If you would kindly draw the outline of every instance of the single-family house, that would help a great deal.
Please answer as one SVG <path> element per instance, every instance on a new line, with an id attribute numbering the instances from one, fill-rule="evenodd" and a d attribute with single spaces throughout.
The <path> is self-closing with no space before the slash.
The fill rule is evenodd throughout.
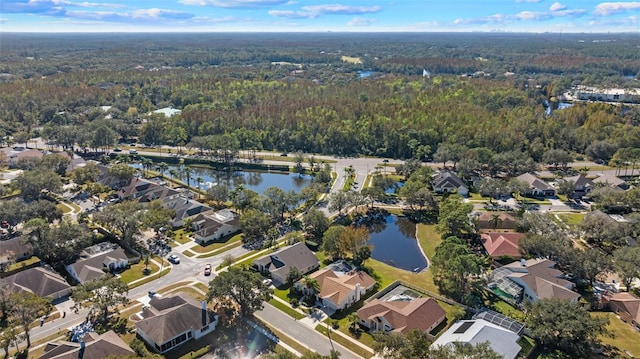
<path id="1" fill-rule="evenodd" d="M 213 209 L 195 200 L 180 196 L 176 197 L 166 198 L 163 202 L 163 207 L 175 211 L 175 217 L 169 222 L 174 227 L 180 227 L 184 225 L 184 221 L 197 215 L 211 210 Z"/>
<path id="2" fill-rule="evenodd" d="M 308 273 L 320 267 L 320 262 L 313 252 L 301 241 L 293 245 L 288 246 L 254 260 L 253 265 L 258 271 L 270 274 L 274 285 L 280 286 L 286 283 L 286 279 L 289 272 L 293 267 L 297 268 L 302 274 Z"/>
<path id="3" fill-rule="evenodd" d="M 145 179 L 134 177 L 128 185 L 122 186 L 118 192 L 119 199 L 136 200 L 143 196 L 148 192 L 158 189 L 161 185 L 152 181 Z"/>
<path id="4" fill-rule="evenodd" d="M 10 262 L 14 261 L 17 262 L 28 259 L 32 257 L 34 253 L 33 248 L 30 244 L 26 243 L 24 237 L 16 237 L 11 239 L 0 241 L 0 263 Z"/>
<path id="5" fill-rule="evenodd" d="M 42 267 L 36 267 L 21 271 L 0 280 L 0 283 L 8 285 L 8 288 L 13 292 L 30 292 L 44 298 L 47 297 L 55 300 L 69 296 L 71 291 L 71 287 L 62 276 L 55 272 Z"/>
<path id="6" fill-rule="evenodd" d="M 94 359 L 119 358 L 135 356 L 135 352 L 113 331 L 111 330 L 99 335 L 93 332 L 86 333 L 80 342 L 63 341 L 46 344 L 44 352 L 38 359 Z"/>
<path id="7" fill-rule="evenodd" d="M 364 294 L 375 286 L 376 281 L 366 273 L 362 271 L 351 271 L 347 273 L 337 273 L 330 269 L 325 269 L 312 273 L 309 277 L 318 281 L 320 288 L 320 293 L 317 293 L 317 298 L 322 301 L 324 306 L 333 310 L 342 310 L 349 307 L 360 300 Z"/>
<path id="8" fill-rule="evenodd" d="M 65 267 L 68 273 L 78 282 L 82 283 L 103 277 L 106 273 L 126 268 L 129 264 L 129 260 L 126 254 L 122 248 L 116 245 L 109 243 L 104 243 L 87 248 L 81 253 L 79 258 L 74 262 Z"/>
<path id="9" fill-rule="evenodd" d="M 515 178 L 518 180 L 527 183 L 529 187 L 528 191 L 523 194 L 529 196 L 537 197 L 556 196 L 556 191 L 550 185 L 536 176 L 530 173 L 525 173 Z"/>
<path id="10" fill-rule="evenodd" d="M 581 198 L 587 194 L 593 189 L 594 185 L 593 181 L 592 181 L 582 174 L 577 174 L 579 175 L 564 178 L 563 180 L 568 182 L 572 182 L 574 185 L 574 189 L 572 193 L 568 194 L 571 198 Z"/>
<path id="11" fill-rule="evenodd" d="M 618 188 L 622 190 L 626 190 L 629 189 L 629 185 L 625 181 L 620 178 L 616 176 L 611 174 L 604 173 L 591 181 L 595 184 L 599 184 L 604 185 L 609 187 Z"/>
<path id="12" fill-rule="evenodd" d="M 446 319 L 446 313 L 440 306 L 434 298 L 414 298 L 410 300 L 402 300 L 384 301 L 377 298 L 365 304 L 357 313 L 360 324 L 368 328 L 372 332 L 380 331 L 387 332 L 393 332 L 405 334 L 414 329 L 418 329 L 424 332 L 429 333 L 439 325 Z"/>
<path id="13" fill-rule="evenodd" d="M 640 299 L 633 294 L 628 292 L 622 292 L 620 293 L 610 293 L 602 298 L 608 303 L 609 309 L 614 313 L 616 313 L 621 320 L 631 325 L 640 330 Z"/>
<path id="14" fill-rule="evenodd" d="M 483 230 L 488 230 L 492 231 L 499 230 L 515 230 L 517 225 L 517 221 L 516 214 L 512 212 L 494 211 L 488 212 L 480 212 L 477 218 L 477 223 L 478 229 Z"/>
<path id="15" fill-rule="evenodd" d="M 466 197 L 468 195 L 469 189 L 462 179 L 461 179 L 453 173 L 445 170 L 440 172 L 435 175 L 432 181 L 434 192 L 439 193 L 453 193 L 455 192 L 461 195 Z"/>
<path id="16" fill-rule="evenodd" d="M 192 221 L 192 229 L 194 232 L 195 241 L 202 244 L 206 244 L 212 241 L 218 240 L 227 236 L 237 233 L 241 230 L 239 220 L 239 215 L 235 212 L 229 209 L 224 209 L 214 212 L 212 211 L 198 214 Z"/>
<path id="17" fill-rule="evenodd" d="M 445 332 L 432 343 L 430 347 L 434 348 L 460 343 L 474 346 L 486 342 L 492 350 L 505 359 L 512 359 L 516 358 L 521 349 L 520 345 L 517 343 L 520 338 L 520 336 L 512 331 L 490 322 L 483 319 L 477 319 L 473 320 L 462 320 L 455 323 Z"/>
<path id="18" fill-rule="evenodd" d="M 17 146 L 13 147 L 2 148 L 1 151 L 5 153 L 8 163 L 9 167 L 13 168 L 17 166 L 21 160 L 29 158 L 34 158 L 41 159 L 44 155 L 42 151 L 35 149 L 29 149 L 21 146 Z"/>
<path id="19" fill-rule="evenodd" d="M 218 316 L 211 310 L 207 308 L 205 301 L 199 302 L 185 293 L 178 293 L 167 297 L 154 296 L 149 302 L 149 307 L 143 307 L 142 319 L 135 323 L 137 334 L 157 352 L 164 353 L 175 348 L 192 339 L 198 339 L 214 331 L 218 322 Z"/>
<path id="20" fill-rule="evenodd" d="M 491 272 L 490 277 L 491 281 L 504 292 L 512 295 L 514 299 L 531 302 L 535 302 L 541 299 L 548 299 L 552 298 L 568 300 L 574 303 L 580 298 L 580 294 L 573 291 L 574 283 L 567 280 L 563 279 L 563 272 L 554 268 L 556 262 L 546 259 L 522 259 L 496 269 Z"/>
<path id="21" fill-rule="evenodd" d="M 151 189 L 140 196 L 137 199 L 139 203 L 149 203 L 155 200 L 166 200 L 170 198 L 175 198 L 181 195 L 182 192 L 172 188 L 165 186 L 158 186 Z"/>
<path id="22" fill-rule="evenodd" d="M 517 260 L 521 258 L 521 254 L 518 246 L 519 241 L 524 235 L 523 233 L 511 232 L 487 232 L 481 234 L 480 240 L 487 253 L 495 260 L 505 256 Z"/>

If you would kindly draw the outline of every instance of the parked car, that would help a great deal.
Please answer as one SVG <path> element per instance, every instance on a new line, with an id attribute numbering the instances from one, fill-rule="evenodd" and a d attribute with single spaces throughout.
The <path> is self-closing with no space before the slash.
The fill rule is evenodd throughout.
<path id="1" fill-rule="evenodd" d="M 129 152 L 129 154 L 134 155 L 138 154 L 137 150 L 133 149 L 130 149 Z"/>
<path id="2" fill-rule="evenodd" d="M 180 259 L 177 255 L 173 254 L 168 257 L 168 259 L 169 261 L 174 264 L 178 264 L 180 263 Z"/>
<path id="3" fill-rule="evenodd" d="M 212 268 L 211 264 L 206 264 L 204 270 L 204 275 L 207 276 L 211 275 L 212 269 Z"/>
<path id="4" fill-rule="evenodd" d="M 118 148 L 114 148 L 113 152 L 122 152 L 122 149 Z"/>

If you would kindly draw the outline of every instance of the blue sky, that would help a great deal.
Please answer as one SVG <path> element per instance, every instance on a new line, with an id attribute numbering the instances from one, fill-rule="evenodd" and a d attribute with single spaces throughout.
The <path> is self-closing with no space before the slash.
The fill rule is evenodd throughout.
<path id="1" fill-rule="evenodd" d="M 355 0 L 104 0 L 0 0 L 0 31 L 7 32 L 219 32 L 227 31 L 242 32 L 306 32 L 310 31 L 359 32 L 388 31 L 396 32 L 489 31 L 536 32 L 640 32 L 640 1 L 544 0 Z"/>

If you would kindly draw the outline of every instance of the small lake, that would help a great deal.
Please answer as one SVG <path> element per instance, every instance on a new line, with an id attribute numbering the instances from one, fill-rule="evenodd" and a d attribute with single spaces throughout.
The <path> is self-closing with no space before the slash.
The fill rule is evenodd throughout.
<path id="1" fill-rule="evenodd" d="M 205 190 L 210 186 L 220 184 L 224 184 L 228 186 L 230 190 L 242 184 L 245 188 L 261 194 L 269 187 L 277 187 L 287 192 L 292 190 L 297 193 L 307 186 L 311 183 L 311 177 L 307 175 L 301 175 L 294 173 L 271 172 L 257 171 L 223 171 L 206 168 L 194 167 L 189 167 L 193 170 L 190 182 L 191 186 L 198 187 L 196 180 L 199 177 L 203 178 L 200 184 L 201 189 Z M 170 166 L 164 174 L 167 178 L 172 178 L 168 171 L 173 170 L 179 172 L 180 166 Z M 177 178 L 186 183 L 186 177 L 178 174 Z M 136 163 L 133 167 L 140 168 Z"/>
<path id="2" fill-rule="evenodd" d="M 358 74 L 359 77 L 362 78 L 366 78 L 371 76 L 373 72 L 371 71 L 359 71 Z"/>
<path id="3" fill-rule="evenodd" d="M 404 182 L 400 181 L 398 182 L 397 182 L 391 187 L 385 190 L 385 193 L 388 194 L 392 194 L 396 193 L 404 186 Z"/>
<path id="4" fill-rule="evenodd" d="M 374 224 L 369 225 L 370 233 L 370 239 L 367 243 L 374 246 L 371 257 L 377 260 L 398 268 L 410 271 L 419 272 L 428 267 L 428 261 L 423 255 L 415 236 L 416 230 L 416 225 L 405 217 L 401 217 L 394 215 L 387 215 Z"/>

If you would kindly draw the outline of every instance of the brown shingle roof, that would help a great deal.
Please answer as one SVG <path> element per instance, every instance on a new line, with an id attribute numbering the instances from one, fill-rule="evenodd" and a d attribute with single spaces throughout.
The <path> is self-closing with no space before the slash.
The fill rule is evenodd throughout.
<path id="1" fill-rule="evenodd" d="M 109 357 L 125 357 L 136 354 L 114 331 L 109 331 L 101 335 L 94 333 L 89 333 L 84 337 L 85 345 L 85 349 L 83 358 L 92 359 L 103 359 Z M 81 344 L 73 342 L 64 341 L 57 343 L 48 343 L 44 352 L 40 359 L 78 359 Z"/>
<path id="2" fill-rule="evenodd" d="M 18 292 L 31 292 L 41 297 L 45 297 L 57 294 L 67 295 L 71 287 L 59 274 L 45 269 L 41 267 L 37 267 L 28 269 L 7 277 L 2 280 L 2 282 L 7 283 L 11 286 L 12 290 Z"/>
<path id="3" fill-rule="evenodd" d="M 636 323 L 640 323 L 640 298 L 639 298 L 632 294 L 627 292 L 620 293 L 615 293 L 610 296 L 610 302 L 615 302 L 618 307 L 625 311 L 634 319 Z"/>
<path id="4" fill-rule="evenodd" d="M 198 330 L 215 321 L 215 313 L 207 309 L 206 313 L 203 313 L 202 304 L 185 293 L 178 293 L 170 297 L 162 298 L 156 297 L 152 298 L 150 302 L 151 308 L 142 312 L 145 318 L 135 323 L 137 330 L 142 331 L 157 344 L 161 345 L 167 341 L 188 330 Z"/>
<path id="5" fill-rule="evenodd" d="M 446 315 L 445 311 L 441 308 L 435 299 L 431 298 L 416 298 L 409 301 L 382 301 L 376 298 L 363 306 L 357 313 L 359 318 L 371 320 L 377 317 L 384 317 L 393 327 L 393 331 L 405 334 L 412 329 L 418 329 L 426 331 L 443 321 Z"/>
<path id="6" fill-rule="evenodd" d="M 331 269 L 323 269 L 310 275 L 310 277 L 317 280 L 321 288 L 319 297 L 325 299 L 325 298 L 329 299 L 335 304 L 339 304 L 353 292 L 358 284 L 365 290 L 375 285 L 376 281 L 366 273 L 361 271 L 351 272 L 338 277 Z"/>

